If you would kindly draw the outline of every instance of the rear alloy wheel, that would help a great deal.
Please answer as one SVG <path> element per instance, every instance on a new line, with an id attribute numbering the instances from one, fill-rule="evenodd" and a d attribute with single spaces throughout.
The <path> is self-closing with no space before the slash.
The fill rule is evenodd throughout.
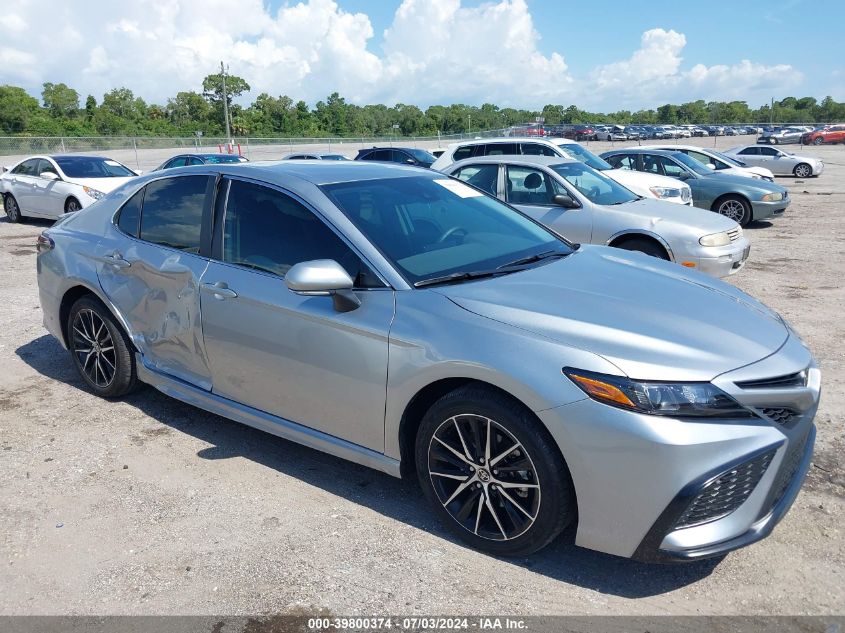
<path id="1" fill-rule="evenodd" d="M 22 216 L 20 212 L 20 209 L 16 200 L 11 194 L 7 194 L 4 199 L 4 208 L 8 218 L 11 223 L 18 223 L 22 221 Z"/>
<path id="2" fill-rule="evenodd" d="M 817 145 L 821 145 L 824 143 L 824 139 L 821 137 L 817 137 L 813 140 L 813 144 L 819 146 Z"/>
<path id="3" fill-rule="evenodd" d="M 425 494 L 447 529 L 477 549 L 504 556 L 525 556 L 545 547 L 575 518 L 574 495 L 567 468 L 547 431 L 536 421 L 531 413 L 502 394 L 482 387 L 464 387 L 444 396 L 431 407 L 423 419 L 416 439 L 416 461 L 418 478 Z"/>
<path id="4" fill-rule="evenodd" d="M 98 301 L 90 296 L 79 298 L 71 308 L 67 325 L 68 347 L 78 371 L 89 387 L 99 396 L 109 398 L 119 397 L 127 394 L 135 388 L 137 381 L 136 367 L 131 345 L 128 338 L 108 310 Z"/>
<path id="5" fill-rule="evenodd" d="M 65 208 L 65 213 L 70 213 L 78 211 L 82 208 L 79 202 L 74 198 L 70 198 L 66 201 Z"/>
<path id="6" fill-rule="evenodd" d="M 806 178 L 812 175 L 812 169 L 809 164 L 804 163 L 800 163 L 794 168 L 793 172 L 796 177 L 801 178 Z"/>
<path id="7" fill-rule="evenodd" d="M 614 246 L 622 249 L 631 251 L 640 252 L 653 257 L 664 260 L 669 260 L 668 252 L 662 246 L 652 240 L 640 238 L 626 240 Z"/>
<path id="8" fill-rule="evenodd" d="M 717 202 L 714 210 L 718 213 L 737 222 L 740 226 L 745 227 L 751 220 L 751 209 L 749 203 L 740 197 L 731 195 L 723 198 Z"/>

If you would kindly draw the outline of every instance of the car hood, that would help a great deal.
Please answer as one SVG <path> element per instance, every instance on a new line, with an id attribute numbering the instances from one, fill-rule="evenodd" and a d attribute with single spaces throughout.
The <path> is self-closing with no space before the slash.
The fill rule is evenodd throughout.
<path id="1" fill-rule="evenodd" d="M 778 350 L 788 338 L 788 330 L 778 315 L 758 301 L 727 284 L 672 264 L 637 253 L 627 253 L 607 247 L 586 246 L 564 259 L 505 276 L 433 289 L 468 311 L 601 356 L 633 379 L 707 381 L 725 372 L 760 360 Z"/>
<path id="2" fill-rule="evenodd" d="M 645 198 L 621 205 L 603 207 L 609 210 L 629 212 L 639 216 L 651 219 L 653 228 L 658 232 L 661 221 L 677 222 L 685 226 L 700 229 L 703 235 L 736 229 L 738 226 L 736 222 L 720 214 L 703 209 L 652 198 Z M 595 206 L 602 208 L 600 204 Z"/>
<path id="3" fill-rule="evenodd" d="M 718 179 L 719 183 L 733 185 L 741 187 L 745 190 L 752 189 L 756 189 L 767 193 L 778 192 L 786 194 L 788 189 L 776 183 L 763 180 L 753 179 L 743 176 L 726 173 L 718 173 L 714 172 L 702 177 L 704 179 Z"/>
<path id="4" fill-rule="evenodd" d="M 67 182 L 71 184 L 75 184 L 89 187 L 104 193 L 110 192 L 120 186 L 133 179 L 134 177 L 117 177 L 95 178 L 68 178 Z"/>

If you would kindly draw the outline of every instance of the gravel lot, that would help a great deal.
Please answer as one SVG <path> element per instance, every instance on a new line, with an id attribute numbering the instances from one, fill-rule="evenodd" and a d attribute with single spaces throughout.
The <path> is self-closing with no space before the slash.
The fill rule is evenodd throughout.
<path id="1" fill-rule="evenodd" d="M 804 336 L 823 365 L 823 393 L 814 466 L 793 509 L 769 539 L 719 560 L 679 566 L 648 566 L 574 547 L 563 539 L 540 554 L 523 560 L 500 560 L 470 550 L 453 541 L 430 516 L 415 484 L 402 482 L 205 413 L 146 388 L 123 402 L 104 402 L 87 393 L 68 356 L 43 328 L 36 288 L 34 238 L 47 224 L 12 225 L 0 218 L 0 318 L 7 325 L 0 334 L 0 614 L 243 614 L 325 612 L 336 614 L 788 614 L 837 614 L 845 604 L 845 470 L 842 465 L 845 380 L 842 315 L 845 311 L 845 145 L 800 150 L 824 158 L 828 165 L 822 177 L 806 180 L 778 179 L 790 188 L 794 203 L 783 218 L 750 226 L 751 260 L 731 281 L 784 314 Z M 736 139 L 719 138 L 720 148 L 738 144 Z M 599 152 L 610 144 L 591 143 Z"/>

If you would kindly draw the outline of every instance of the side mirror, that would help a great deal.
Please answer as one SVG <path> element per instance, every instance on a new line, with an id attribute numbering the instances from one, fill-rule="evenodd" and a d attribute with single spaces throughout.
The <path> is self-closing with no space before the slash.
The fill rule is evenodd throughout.
<path id="1" fill-rule="evenodd" d="M 569 196 L 564 194 L 556 194 L 552 199 L 552 203 L 558 206 L 568 209 L 573 209 L 581 207 L 576 201 Z"/>
<path id="2" fill-rule="evenodd" d="M 345 312 L 353 310 L 361 305 L 361 301 L 352 290 L 354 283 L 344 268 L 334 260 L 313 260 L 296 264 L 285 274 L 285 282 L 288 289 L 297 294 L 304 296 L 332 296 L 335 309 L 340 312 Z"/>
<path id="3" fill-rule="evenodd" d="M 409 158 L 404 161 L 407 164 L 412 165 L 416 165 L 417 163 L 414 159 L 410 158 Z"/>
<path id="4" fill-rule="evenodd" d="M 54 180 L 59 180 L 60 178 L 56 173 L 47 171 L 44 171 L 39 174 L 40 177 L 49 180 L 56 181 Z"/>
<path id="5" fill-rule="evenodd" d="M 688 172 L 684 171 L 682 172 L 675 177 L 678 179 L 684 181 L 689 179 L 690 178 L 690 174 Z"/>
<path id="6" fill-rule="evenodd" d="M 716 166 L 712 163 L 708 163 L 707 162 L 706 167 L 712 170 L 715 170 L 716 168 Z"/>

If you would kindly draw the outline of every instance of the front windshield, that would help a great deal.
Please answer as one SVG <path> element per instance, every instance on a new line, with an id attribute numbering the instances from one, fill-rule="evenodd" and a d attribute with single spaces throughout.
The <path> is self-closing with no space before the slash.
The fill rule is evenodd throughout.
<path id="1" fill-rule="evenodd" d="M 611 165 L 579 144 L 575 143 L 566 143 L 557 146 L 567 157 L 586 164 L 595 169 L 601 171 L 614 169 Z"/>
<path id="2" fill-rule="evenodd" d="M 54 159 L 66 176 L 70 178 L 99 178 L 122 177 L 132 177 L 136 175 L 135 173 L 120 163 L 114 160 L 94 157 L 78 156 L 64 157 Z"/>
<path id="3" fill-rule="evenodd" d="M 437 159 L 433 155 L 427 151 L 419 149 L 410 149 L 406 151 L 408 151 L 418 162 L 430 165 Z"/>
<path id="4" fill-rule="evenodd" d="M 621 185 L 597 171 L 582 163 L 565 163 L 551 166 L 551 168 L 592 202 L 601 205 L 618 205 L 637 200 L 639 197 Z"/>
<path id="5" fill-rule="evenodd" d="M 746 165 L 735 159 L 720 152 L 715 151 L 711 151 L 712 154 L 727 163 L 732 166 L 744 167 Z"/>
<path id="6" fill-rule="evenodd" d="M 713 174 L 712 170 L 703 166 L 702 164 L 685 154 L 680 152 L 674 152 L 672 157 L 686 166 L 691 170 L 698 174 L 707 176 Z"/>
<path id="7" fill-rule="evenodd" d="M 553 251 L 566 254 L 573 250 L 570 245 L 538 224 L 494 198 L 487 196 L 460 181 L 446 177 L 411 176 L 407 177 L 357 181 L 323 185 L 322 190 L 411 284 L 456 273 L 488 271 L 523 258 Z"/>

